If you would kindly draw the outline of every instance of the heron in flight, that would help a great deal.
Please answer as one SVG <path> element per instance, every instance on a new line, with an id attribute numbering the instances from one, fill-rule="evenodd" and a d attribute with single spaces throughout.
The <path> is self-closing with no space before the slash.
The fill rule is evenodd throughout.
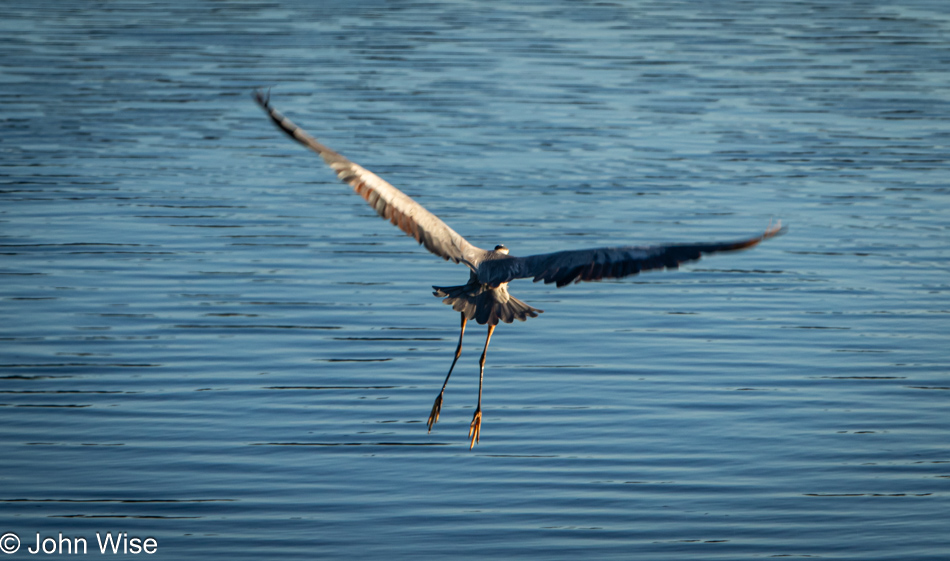
<path id="1" fill-rule="evenodd" d="M 487 335 L 479 363 L 479 382 L 478 403 L 469 429 L 470 449 L 479 441 L 482 414 L 481 405 L 485 360 L 490 340 L 499 321 L 509 323 L 535 317 L 542 312 L 511 295 L 508 290 L 509 281 L 532 277 L 534 282 L 555 283 L 558 288 L 572 283 L 630 276 L 652 269 L 675 269 L 682 263 L 696 260 L 707 254 L 745 249 L 784 232 L 780 222 L 756 237 L 731 242 L 607 247 L 565 251 L 520 257 L 512 256 L 504 245 L 496 245 L 491 251 L 476 247 L 417 202 L 376 175 L 322 144 L 271 106 L 269 95 L 257 90 L 253 96 L 276 126 L 294 140 L 317 153 L 342 181 L 346 182 L 373 207 L 379 215 L 398 227 L 435 255 L 470 268 L 467 284 L 447 287 L 433 286 L 434 293 L 461 315 L 461 330 L 454 357 L 440 392 L 436 398 L 427 422 L 429 432 L 439 418 L 446 386 L 461 353 L 463 336 L 468 321 L 474 320 L 479 324 L 487 324 Z"/>

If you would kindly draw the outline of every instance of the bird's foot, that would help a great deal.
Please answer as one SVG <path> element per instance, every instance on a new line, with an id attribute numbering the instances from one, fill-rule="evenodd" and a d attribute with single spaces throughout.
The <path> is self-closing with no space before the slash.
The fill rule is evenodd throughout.
<path id="1" fill-rule="evenodd" d="M 435 401 L 429 416 L 427 423 L 429 433 L 431 430 L 434 425 L 438 421 L 442 404 L 443 398 L 443 392 L 440 392 Z"/>
<path id="2" fill-rule="evenodd" d="M 470 449 L 472 449 L 475 444 L 479 442 L 480 429 L 481 419 L 482 415 L 480 407 L 475 411 L 470 427 L 469 436 L 471 439 Z"/>

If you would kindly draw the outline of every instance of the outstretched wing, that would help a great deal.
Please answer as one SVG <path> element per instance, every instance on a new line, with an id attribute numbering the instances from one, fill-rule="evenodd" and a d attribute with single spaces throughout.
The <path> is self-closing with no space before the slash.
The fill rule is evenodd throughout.
<path id="1" fill-rule="evenodd" d="M 511 257 L 486 261 L 479 265 L 477 275 L 480 282 L 494 286 L 520 278 L 533 278 L 534 282 L 556 283 L 557 287 L 562 287 L 572 282 L 595 281 L 607 278 L 621 278 L 652 269 L 677 268 L 681 263 L 697 260 L 703 255 L 720 252 L 740 250 L 755 246 L 762 241 L 786 232 L 780 223 L 758 236 L 735 242 L 649 246 L 633 246 L 566 251 L 523 257 Z"/>
<path id="2" fill-rule="evenodd" d="M 319 142 L 305 131 L 271 107 L 268 95 L 255 90 L 254 99 L 268 114 L 277 127 L 293 139 L 319 154 L 340 179 L 347 183 L 373 207 L 380 216 L 386 219 L 414 238 L 428 250 L 444 259 L 467 264 L 473 271 L 489 252 L 472 245 L 437 217 L 411 198 L 371 172 L 352 162 Z"/>

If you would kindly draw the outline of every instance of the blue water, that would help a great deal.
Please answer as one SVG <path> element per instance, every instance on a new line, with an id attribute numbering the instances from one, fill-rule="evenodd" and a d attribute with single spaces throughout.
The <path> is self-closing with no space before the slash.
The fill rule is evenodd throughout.
<path id="1" fill-rule="evenodd" d="M 777 557 L 871 560 L 950 559 L 950 266 L 950 4 L 910 0 L 891 7 L 875 2 L 388 3 L 384 2 L 3 2 L 0 13 L 0 533 L 16 533 L 22 546 L 10 559 L 28 559 L 37 537 L 82 537 L 97 557 L 96 532 L 155 538 L 158 559 L 753 559 Z M 331 146 L 400 187 L 481 248 L 504 242 L 517 255 L 604 245 L 730 240 L 756 234 L 780 218 L 790 232 L 747 252 L 712 257 L 676 271 L 560 288 L 518 281 L 511 292 L 546 313 L 523 324 L 499 326 L 487 355 L 481 443 L 470 452 L 466 435 L 475 404 L 483 327 L 470 325 L 439 423 L 429 435 L 424 424 L 457 343 L 458 315 L 431 295 L 430 286 L 464 283 L 466 268 L 445 263 L 385 222 L 317 159 L 275 130 L 249 97 L 256 87 L 271 87 L 274 106 Z"/>

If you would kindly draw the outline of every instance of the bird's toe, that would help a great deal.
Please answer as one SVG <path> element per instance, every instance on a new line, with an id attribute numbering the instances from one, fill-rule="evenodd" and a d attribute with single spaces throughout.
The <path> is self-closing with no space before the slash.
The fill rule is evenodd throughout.
<path id="1" fill-rule="evenodd" d="M 435 400 L 434 404 L 431 410 L 427 423 L 429 433 L 431 430 L 434 425 L 438 421 L 441 409 L 443 397 L 443 393 L 440 393 Z"/>
<path id="2" fill-rule="evenodd" d="M 470 425 L 469 437 L 471 438 L 470 450 L 475 444 L 479 442 L 480 428 L 482 414 L 479 407 L 474 414 L 473 419 Z"/>

